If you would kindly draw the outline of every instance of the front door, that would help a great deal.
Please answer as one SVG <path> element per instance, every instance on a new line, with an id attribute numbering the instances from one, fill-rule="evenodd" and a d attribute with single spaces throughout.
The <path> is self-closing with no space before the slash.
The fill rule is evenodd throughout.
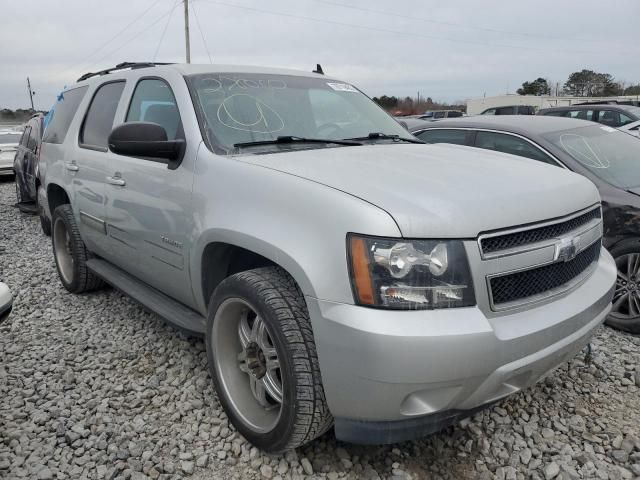
<path id="1" fill-rule="evenodd" d="M 110 162 L 106 188 L 107 206 L 107 227 L 114 252 L 121 251 L 135 251 L 136 260 L 135 265 L 128 264 L 121 266 L 148 284 L 188 305 L 193 303 L 188 272 L 189 233 L 192 229 L 191 200 L 191 189 L 193 181 L 193 170 L 184 165 L 172 170 L 162 161 L 113 154 L 113 158 Z M 135 85 L 124 123 L 135 121 L 152 122 L 164 126 L 169 140 L 184 137 L 179 109 L 169 83 L 156 78 L 143 78 Z"/>

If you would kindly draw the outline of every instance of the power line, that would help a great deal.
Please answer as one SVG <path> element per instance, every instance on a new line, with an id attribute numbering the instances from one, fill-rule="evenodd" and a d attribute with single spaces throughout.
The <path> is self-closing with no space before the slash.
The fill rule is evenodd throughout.
<path id="1" fill-rule="evenodd" d="M 195 18 L 197 27 L 200 33 L 204 47 L 209 59 L 209 61 L 211 64 L 213 63 L 211 55 L 208 48 L 207 43 L 205 39 L 204 34 L 199 21 L 195 8 L 195 2 L 192 2 L 192 7 L 191 7 Z"/>
<path id="2" fill-rule="evenodd" d="M 172 13 L 177 5 L 176 4 L 168 11 L 159 17 L 145 28 L 141 30 L 136 34 L 118 47 L 105 55 L 98 60 L 88 65 L 86 69 L 101 62 L 123 48 L 127 46 L 134 40 L 138 38 L 152 27 Z"/>
<path id="3" fill-rule="evenodd" d="M 168 16 L 160 38 L 157 46 L 153 56 L 153 61 L 155 62 L 158 53 L 165 35 L 169 24 L 172 17 L 173 10 L 175 9 L 179 1 L 180 0 L 176 0 L 174 3 L 173 7 Z"/>
<path id="4" fill-rule="evenodd" d="M 528 37 L 561 40 L 589 41 L 596 42 L 600 41 L 591 39 L 573 39 L 565 37 L 522 32 L 510 31 L 478 26 L 468 25 L 432 19 L 411 15 L 405 15 L 397 13 L 344 4 L 330 0 L 311 0 L 313 1 L 329 5 L 346 8 L 363 12 L 411 20 L 452 27 L 463 28 L 488 32 L 495 33 Z"/>
<path id="5" fill-rule="evenodd" d="M 65 73 L 71 70 L 77 66 L 83 66 L 87 60 L 102 50 L 130 27 L 143 17 L 154 7 L 162 0 L 156 0 L 140 14 L 135 18 L 108 40 L 90 54 L 86 56 L 81 60 L 73 64 L 65 70 Z"/>
<path id="6" fill-rule="evenodd" d="M 277 12 L 251 7 L 233 4 L 221 1 L 213 0 L 198 0 L 204 3 L 212 4 L 272 15 L 280 16 L 321 23 L 343 26 L 350 28 L 355 28 L 410 37 L 474 45 L 479 46 L 499 47 L 520 50 L 527 50 L 549 52 L 548 48 L 540 48 L 517 45 L 512 45 L 489 42 L 481 42 L 473 40 L 456 39 L 434 35 L 421 34 L 409 32 L 362 25 L 313 17 L 282 12 Z M 563 50 L 564 53 L 585 54 L 593 54 L 593 51 Z"/>

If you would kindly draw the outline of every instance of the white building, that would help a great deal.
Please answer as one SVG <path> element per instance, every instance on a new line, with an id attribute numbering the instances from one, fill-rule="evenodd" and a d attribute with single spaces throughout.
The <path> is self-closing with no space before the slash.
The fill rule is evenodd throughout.
<path id="1" fill-rule="evenodd" d="M 575 103 L 616 101 L 640 101 L 640 96 L 636 95 L 628 96 L 606 97 L 576 97 L 564 96 L 560 97 L 508 94 L 504 95 L 474 99 L 467 100 L 467 115 L 476 115 L 489 108 L 516 105 L 523 105 L 532 106 L 537 109 L 550 107 L 571 105 Z"/>

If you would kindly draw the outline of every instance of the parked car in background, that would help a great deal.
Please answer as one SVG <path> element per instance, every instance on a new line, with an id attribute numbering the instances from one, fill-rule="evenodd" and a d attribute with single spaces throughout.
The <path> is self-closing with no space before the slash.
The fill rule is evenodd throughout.
<path id="1" fill-rule="evenodd" d="M 18 206 L 23 212 L 30 213 L 37 213 L 37 190 L 38 182 L 37 180 L 39 151 L 41 144 L 43 129 L 43 114 L 39 114 L 32 115 L 32 118 L 25 124 L 23 133 L 16 151 L 13 166 L 15 174 L 17 202 Z"/>
<path id="2" fill-rule="evenodd" d="M 617 128 L 622 131 L 630 134 L 637 137 L 640 137 L 640 120 L 618 127 Z"/>
<path id="3" fill-rule="evenodd" d="M 0 282 L 0 323 L 7 319 L 12 309 L 13 300 L 12 295 L 8 287 L 4 282 Z"/>
<path id="4" fill-rule="evenodd" d="M 454 118 L 461 117 L 464 115 L 462 111 L 458 110 L 430 110 L 432 111 L 427 111 L 420 115 L 413 116 L 413 118 L 417 118 L 423 120 L 437 120 L 445 118 Z"/>
<path id="5" fill-rule="evenodd" d="M 305 444 L 334 426 L 337 439 L 361 443 L 393 443 L 429 434 L 534 382 L 582 349 L 610 310 L 616 274 L 612 258 L 601 246 L 600 198 L 593 183 L 568 171 L 550 175 L 547 167 L 476 149 L 423 145 L 352 84 L 316 73 L 242 66 L 129 64 L 83 77 L 64 94 L 46 131 L 41 151 L 48 209 L 52 216 L 52 248 L 60 281 L 68 291 L 78 293 L 99 288 L 105 279 L 154 312 L 189 331 L 204 336 L 211 376 L 229 420 L 246 439 L 266 451 L 279 452 Z M 533 237 L 545 247 L 531 252 Z"/>
<path id="6" fill-rule="evenodd" d="M 14 175 L 13 166 L 13 161 L 21 136 L 21 132 L 10 129 L 0 129 L 0 176 Z"/>
<path id="7" fill-rule="evenodd" d="M 640 141 L 613 128 L 594 124 L 581 120 L 535 116 L 504 119 L 488 117 L 476 117 L 414 126 L 411 130 L 419 138 L 429 143 L 451 143 L 504 152 L 580 173 L 596 184 L 602 198 L 604 226 L 604 246 L 610 250 L 617 264 L 618 278 L 612 311 L 606 320 L 610 326 L 640 334 Z"/>
<path id="8" fill-rule="evenodd" d="M 531 106 L 521 105 L 515 105 L 511 106 L 507 106 L 495 107 L 489 108 L 481 112 L 480 115 L 535 115 L 535 107 Z"/>
<path id="9" fill-rule="evenodd" d="M 614 128 L 618 128 L 640 120 L 640 107 L 628 105 L 598 104 L 599 105 L 590 104 L 592 105 L 577 105 L 557 107 L 541 109 L 538 113 L 538 115 L 548 116 L 565 117 L 586 120 L 603 124 Z"/>

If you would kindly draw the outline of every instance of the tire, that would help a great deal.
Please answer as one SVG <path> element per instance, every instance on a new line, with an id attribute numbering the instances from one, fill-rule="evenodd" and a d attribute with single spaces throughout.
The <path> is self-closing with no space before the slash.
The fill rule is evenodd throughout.
<path id="1" fill-rule="evenodd" d="M 618 271 L 612 309 L 605 322 L 608 326 L 630 333 L 640 333 L 640 241 L 628 242 L 613 247 L 610 251 L 615 260 Z"/>
<path id="2" fill-rule="evenodd" d="M 294 280 L 282 269 L 275 267 L 265 267 L 238 273 L 227 278 L 217 287 L 211 298 L 207 322 L 206 341 L 209 367 L 220 401 L 232 424 L 250 443 L 267 452 L 278 453 L 298 447 L 325 433 L 334 424 L 325 399 L 311 324 L 304 299 Z"/>
<path id="3" fill-rule="evenodd" d="M 38 186 L 36 198 L 38 214 L 39 216 L 42 232 L 47 236 L 51 236 L 51 221 L 46 215 L 44 206 L 41 205 L 41 198 L 45 198 L 41 194 L 40 190 L 44 190 L 42 186 Z"/>
<path id="4" fill-rule="evenodd" d="M 97 289 L 103 286 L 104 282 L 87 268 L 86 262 L 90 255 L 82 240 L 74 218 L 71 205 L 66 204 L 57 207 L 54 212 L 53 217 L 52 245 L 58 274 L 63 285 L 69 292 L 80 293 Z"/>

